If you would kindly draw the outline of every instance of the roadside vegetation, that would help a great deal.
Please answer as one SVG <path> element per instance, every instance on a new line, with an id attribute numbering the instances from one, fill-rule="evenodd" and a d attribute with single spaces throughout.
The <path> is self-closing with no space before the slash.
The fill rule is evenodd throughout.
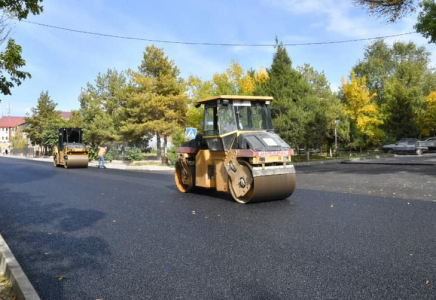
<path id="1" fill-rule="evenodd" d="M 3 276 L 0 272 L 0 300 L 13 300 L 17 299 L 17 297 L 13 290 L 12 285 L 9 280 L 7 280 L 5 276 Z"/>
<path id="2" fill-rule="evenodd" d="M 382 40 L 378 40 L 366 46 L 363 58 L 353 67 L 348 76 L 342 78 L 342 86 L 338 92 L 332 92 L 324 73 L 316 70 L 308 64 L 294 67 L 285 47 L 277 40 L 275 53 L 270 68 L 254 70 L 245 70 L 234 60 L 225 72 L 215 74 L 212 79 L 206 80 L 193 76 L 186 79 L 179 77 L 180 72 L 173 61 L 166 57 L 163 49 L 152 46 L 147 47 L 137 71 L 108 69 L 106 73 L 97 75 L 94 83 L 88 83 L 79 96 L 80 107 L 69 120 L 62 119 L 54 101 L 50 97 L 48 91 L 42 92 L 32 113 L 26 120 L 29 125 L 24 129 L 33 144 L 43 145 L 48 153 L 57 140 L 56 129 L 62 127 L 80 127 L 84 129 L 84 142 L 93 147 L 103 144 L 119 150 L 122 145 L 125 149 L 122 159 L 134 161 L 142 156 L 130 149 L 146 153 L 149 140 L 157 136 L 157 158 L 174 155 L 176 147 L 185 141 L 183 134 L 186 127 L 195 127 L 201 135 L 202 110 L 194 105 L 197 99 L 226 94 L 245 95 L 268 95 L 274 97 L 271 108 L 275 131 L 296 150 L 308 150 L 313 149 L 333 155 L 337 145 L 349 151 L 366 152 L 405 137 L 422 137 L 435 135 L 436 121 L 430 114 L 435 111 L 436 75 L 430 64 L 430 53 L 412 43 L 397 42 L 391 46 Z M 109 159 L 116 159 L 120 152 L 108 152 Z M 167 147 L 170 140 L 173 148 Z"/>
<path id="3" fill-rule="evenodd" d="M 50 96 L 48 91 L 42 91 L 30 115 L 26 119 L 27 125 L 23 130 L 33 145 L 41 145 L 46 153 L 50 153 L 51 147 L 57 142 L 57 127 L 79 127 L 84 129 L 84 140 L 92 148 L 102 145 L 109 145 L 108 159 L 136 161 L 149 151 L 148 144 L 152 137 L 156 138 L 156 157 L 174 159 L 175 148 L 185 141 L 183 134 L 186 127 L 195 127 L 201 135 L 202 110 L 194 105 L 196 100 L 209 97 L 228 94 L 274 96 L 271 111 L 275 130 L 293 149 L 306 151 L 306 161 L 311 155 L 310 149 L 333 156 L 338 146 L 348 151 L 366 152 L 379 149 L 381 145 L 407 137 L 422 138 L 436 135 L 436 120 L 433 115 L 436 110 L 436 74 L 430 60 L 430 53 L 423 47 L 411 42 L 396 42 L 389 44 L 382 39 L 368 43 L 362 50 L 362 56 L 347 74 L 343 75 L 340 90 L 333 92 L 323 71 L 316 70 L 308 63 L 298 66 L 294 66 L 285 46 L 277 39 L 270 67 L 255 69 L 245 69 L 236 61 L 232 61 L 223 73 L 218 72 L 206 79 L 191 74 L 188 78 L 182 78 L 175 62 L 165 55 L 164 49 L 151 45 L 146 48 L 136 70 L 117 70 L 109 67 L 104 73 L 99 73 L 94 80 L 85 84 L 78 98 L 79 107 L 68 120 L 62 119 L 56 103 Z M 433 42 L 435 35 L 428 26 L 428 17 L 436 10 L 434 1 L 370 1 L 360 0 L 355 2 L 373 13 L 391 17 L 392 22 L 416 9 L 422 9 L 416 29 Z M 25 12 L 37 14 L 42 10 L 37 1 L 11 1 L 31 5 Z M 12 141 L 13 147 L 22 148 L 23 140 L 18 138 Z"/>

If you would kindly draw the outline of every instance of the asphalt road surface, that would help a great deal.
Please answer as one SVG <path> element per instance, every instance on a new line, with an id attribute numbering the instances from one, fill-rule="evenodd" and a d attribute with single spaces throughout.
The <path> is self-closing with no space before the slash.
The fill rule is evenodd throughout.
<path id="1" fill-rule="evenodd" d="M 297 190 L 287 200 L 247 205 L 236 204 L 228 194 L 202 191 L 195 194 L 180 194 L 175 187 L 172 174 L 90 168 L 65 170 L 44 162 L 0 158 L 0 231 L 38 293 L 44 299 L 253 299 L 436 299 L 436 166 L 408 165 L 339 164 L 297 167 Z"/>

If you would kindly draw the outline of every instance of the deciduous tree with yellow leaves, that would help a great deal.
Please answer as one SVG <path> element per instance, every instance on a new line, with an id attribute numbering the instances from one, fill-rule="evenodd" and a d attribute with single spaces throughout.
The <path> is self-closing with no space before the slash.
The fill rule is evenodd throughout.
<path id="1" fill-rule="evenodd" d="M 190 100 L 187 113 L 187 122 L 188 126 L 198 128 L 202 121 L 203 116 L 203 112 L 201 108 L 196 108 L 194 104 L 197 100 L 220 95 L 253 95 L 256 84 L 263 83 L 269 78 L 264 68 L 260 68 L 257 72 L 253 70 L 246 71 L 236 61 L 232 61 L 231 65 L 222 73 L 214 73 L 212 80 L 203 80 L 200 78 L 192 75 L 188 78 L 186 90 Z"/>
<path id="2" fill-rule="evenodd" d="M 344 109 L 352 122 L 356 127 L 357 137 L 353 140 L 358 141 L 358 146 L 375 146 L 380 145 L 384 134 L 380 127 L 383 123 L 382 119 L 379 115 L 376 104 L 372 100 L 376 97 L 376 93 L 370 94 L 370 93 L 366 86 L 366 78 L 364 77 L 360 78 L 356 77 L 354 71 L 351 71 L 351 78 L 349 82 L 342 78 L 342 89 L 346 100 Z"/>
<path id="3" fill-rule="evenodd" d="M 212 81 L 213 85 L 214 95 L 252 95 L 255 87 L 254 78 L 250 76 L 249 72 L 245 71 L 236 61 L 233 61 L 230 67 L 226 69 L 225 73 L 218 73 L 214 74 Z"/>
<path id="4" fill-rule="evenodd" d="M 421 132 L 423 136 L 436 136 L 436 91 L 434 91 L 427 96 L 424 103 L 426 108 L 425 111 L 423 119 L 423 124 L 422 132 Z"/>

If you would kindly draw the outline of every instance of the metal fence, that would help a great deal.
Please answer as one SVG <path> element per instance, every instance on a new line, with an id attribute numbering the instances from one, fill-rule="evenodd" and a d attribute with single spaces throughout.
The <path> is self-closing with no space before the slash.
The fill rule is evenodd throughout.
<path id="1" fill-rule="evenodd" d="M 126 160 L 126 154 L 128 149 L 135 148 L 139 148 L 143 154 L 148 157 L 152 157 L 151 153 L 153 149 L 149 147 L 147 143 L 136 143 L 114 142 L 108 142 L 103 145 L 108 147 L 108 152 L 111 152 L 110 155 L 113 159 L 122 160 Z M 18 156 L 31 157 L 35 157 L 52 156 L 52 150 L 51 148 L 46 151 L 41 147 L 37 146 L 26 146 L 23 150 L 17 149 L 13 149 L 9 152 L 13 155 Z M 97 147 L 90 147 L 91 151 L 97 152 Z M 166 152 L 162 149 L 162 156 Z"/>
<path id="2" fill-rule="evenodd" d="M 18 149 L 13 149 L 11 150 L 11 154 L 17 156 L 34 157 L 51 156 L 52 154 L 50 150 L 48 153 L 44 153 L 42 148 L 41 147 L 33 146 L 26 146 L 22 151 Z"/>

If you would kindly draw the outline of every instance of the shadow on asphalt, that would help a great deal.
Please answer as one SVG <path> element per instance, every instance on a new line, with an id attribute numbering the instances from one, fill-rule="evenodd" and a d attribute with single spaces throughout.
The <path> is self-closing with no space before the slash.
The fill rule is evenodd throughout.
<path id="1" fill-rule="evenodd" d="M 204 197 L 209 197 L 215 199 L 225 200 L 226 201 L 233 202 L 235 201 L 232 197 L 230 193 L 223 192 L 219 192 L 214 189 L 208 189 L 199 187 L 195 187 L 191 192 L 185 194 L 188 195 L 192 195 Z M 166 184 L 166 188 L 175 192 L 180 193 L 175 184 L 176 183 L 172 183 L 167 185 Z"/>
<path id="2" fill-rule="evenodd" d="M 9 247 L 16 253 L 20 253 L 22 257 L 17 256 L 18 261 L 23 262 L 29 261 L 33 262 L 32 267 L 21 264 L 23 269 L 28 276 L 33 278 L 32 283 L 42 299 L 63 299 L 63 282 L 58 279 L 60 275 L 69 273 L 75 269 L 87 269 L 94 272 L 105 272 L 98 260 L 101 256 L 110 255 L 110 251 L 106 242 L 102 239 L 92 236 L 80 238 L 73 237 L 67 233 L 91 226 L 104 217 L 104 213 L 98 211 L 69 208 L 64 210 L 61 204 L 41 205 L 38 201 L 38 197 L 32 196 L 25 193 L 14 193 L 4 189 L 0 189 L 0 206 L 2 210 L 0 214 L 0 227 L 6 240 L 13 241 L 21 241 L 17 243 L 10 243 Z M 57 230 L 41 231 L 45 226 L 50 227 L 54 224 Z M 32 274 L 30 270 L 39 270 L 38 274 Z M 49 294 L 41 294 L 42 290 L 49 291 Z M 8 202 L 14 199 L 13 206 Z M 50 288 L 43 287 L 49 283 Z M 26 245 L 24 249 L 22 245 Z"/>
<path id="3" fill-rule="evenodd" d="M 0 228 L 5 240 L 12 241 L 8 243 L 13 253 L 20 253 L 16 257 L 27 276 L 32 278 L 32 284 L 42 299 L 64 299 L 64 282 L 58 279 L 60 275 L 67 274 L 76 269 L 86 269 L 92 272 L 105 272 L 98 260 L 103 256 L 111 255 L 108 244 L 101 238 L 89 236 L 76 237 L 69 233 L 91 227 L 100 220 L 104 218 L 105 214 L 99 211 L 90 209 L 64 208 L 64 204 L 56 203 L 56 198 L 51 204 L 41 204 L 40 197 L 24 192 L 13 191 L 6 186 L 16 186 L 22 184 L 37 185 L 39 181 L 56 176 L 57 172 L 49 171 L 46 167 L 40 168 L 33 168 L 29 172 L 29 164 L 42 164 L 38 162 L 26 161 L 21 163 L 14 160 L 14 168 L 8 169 L 6 165 L 12 161 L 2 161 L 2 175 L 0 179 Z M 26 175 L 20 176 L 9 173 L 12 172 Z M 25 262 L 32 262 L 32 266 L 28 266 Z M 59 197 L 64 196 L 60 190 Z M 77 299 L 86 299 L 81 298 L 79 294 Z M 16 168 L 17 164 L 23 164 Z M 10 178 L 14 178 L 13 182 Z M 41 291 L 45 291 L 44 295 Z"/>

